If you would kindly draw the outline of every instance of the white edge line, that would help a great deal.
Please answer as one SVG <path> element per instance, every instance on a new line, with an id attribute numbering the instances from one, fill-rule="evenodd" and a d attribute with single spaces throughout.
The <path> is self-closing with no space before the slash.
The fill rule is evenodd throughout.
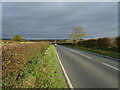
<path id="1" fill-rule="evenodd" d="M 120 71 L 119 69 L 108 64 L 104 63 L 103 64 L 116 70 Z"/>
<path id="2" fill-rule="evenodd" d="M 62 63 L 57 52 L 56 48 L 54 46 L 56 53 L 56 54 L 58 58 L 58 60 L 61 66 L 65 76 L 67 81 L 70 88 L 73 88 L 73 86 L 65 70 L 63 65 L 62 64 Z"/>

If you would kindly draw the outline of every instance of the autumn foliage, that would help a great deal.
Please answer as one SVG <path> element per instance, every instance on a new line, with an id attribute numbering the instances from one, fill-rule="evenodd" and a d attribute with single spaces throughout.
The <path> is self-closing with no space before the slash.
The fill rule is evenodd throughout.
<path id="1" fill-rule="evenodd" d="M 120 37 L 116 37 L 116 39 L 110 38 L 105 37 L 105 38 L 92 39 L 86 40 L 85 40 L 78 42 L 78 46 L 81 46 L 93 48 L 107 49 L 115 49 L 116 48 L 117 49 L 119 47 L 120 43 Z"/>

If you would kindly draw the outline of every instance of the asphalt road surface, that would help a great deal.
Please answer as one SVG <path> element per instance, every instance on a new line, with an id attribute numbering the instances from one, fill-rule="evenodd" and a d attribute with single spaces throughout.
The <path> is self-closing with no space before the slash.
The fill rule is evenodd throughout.
<path id="1" fill-rule="evenodd" d="M 120 70 L 118 68 L 118 62 L 113 60 L 107 59 L 98 55 L 96 55 L 92 53 L 81 50 L 74 49 L 61 46 L 57 45 L 55 45 L 55 47 L 57 51 L 59 57 L 66 72 L 73 87 L 76 88 L 118 88 L 118 73 Z"/>

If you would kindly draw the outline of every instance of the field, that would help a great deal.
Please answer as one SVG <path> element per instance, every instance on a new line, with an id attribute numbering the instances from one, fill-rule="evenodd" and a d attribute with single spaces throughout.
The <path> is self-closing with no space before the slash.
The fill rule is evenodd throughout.
<path id="1" fill-rule="evenodd" d="M 3 80 L 2 87 L 5 88 L 63 88 L 67 87 L 67 86 L 59 65 L 58 62 L 55 52 L 55 51 L 52 45 L 48 42 L 6 42 L 2 43 L 2 72 L 3 70 L 2 77 L 2 82 Z"/>

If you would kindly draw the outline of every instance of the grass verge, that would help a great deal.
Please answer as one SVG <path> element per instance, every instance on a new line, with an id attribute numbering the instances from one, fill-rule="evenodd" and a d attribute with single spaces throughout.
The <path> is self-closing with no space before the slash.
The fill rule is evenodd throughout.
<path id="1" fill-rule="evenodd" d="M 103 55 L 111 57 L 120 59 L 120 57 L 118 53 L 118 51 L 106 50 L 93 48 L 82 47 L 74 46 L 64 45 L 71 48 L 74 48 L 79 49 L 92 52 Z"/>

